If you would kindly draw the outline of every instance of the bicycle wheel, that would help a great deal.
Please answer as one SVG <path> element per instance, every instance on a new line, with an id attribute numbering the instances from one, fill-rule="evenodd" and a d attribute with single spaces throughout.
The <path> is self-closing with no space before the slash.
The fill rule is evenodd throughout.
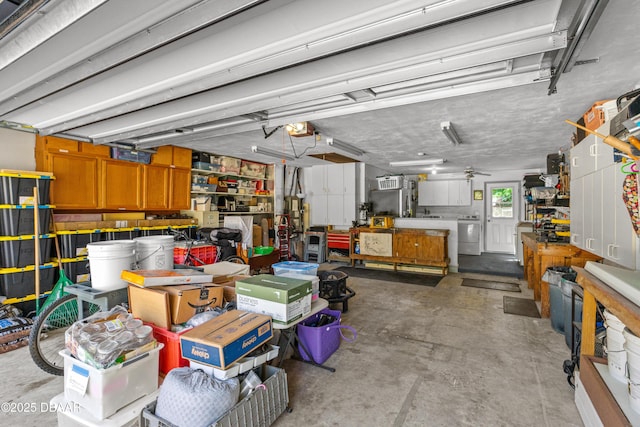
<path id="1" fill-rule="evenodd" d="M 38 367 L 48 373 L 60 376 L 64 375 L 64 358 L 59 355 L 59 351 L 65 349 L 65 333 L 69 326 L 78 320 L 78 303 L 76 295 L 65 295 L 47 307 L 35 319 L 29 337 L 29 349 L 33 360 Z M 88 307 L 84 308 L 83 319 L 100 310 L 100 305 L 88 303 Z"/>
<path id="2" fill-rule="evenodd" d="M 233 256 L 226 257 L 223 261 L 240 264 L 246 264 L 246 263 L 242 257 L 235 255 L 231 255 Z"/>

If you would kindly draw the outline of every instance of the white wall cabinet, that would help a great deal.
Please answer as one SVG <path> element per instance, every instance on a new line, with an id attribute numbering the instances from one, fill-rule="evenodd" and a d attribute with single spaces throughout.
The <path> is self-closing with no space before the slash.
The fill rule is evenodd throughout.
<path id="1" fill-rule="evenodd" d="M 448 183 L 449 191 L 449 205 L 456 206 L 466 206 L 471 205 L 471 182 L 466 180 L 453 180 Z"/>
<path id="2" fill-rule="evenodd" d="M 620 170 L 621 164 L 613 163 L 601 169 L 571 181 L 571 241 L 573 245 L 609 260 L 621 266 L 632 269 L 636 269 L 638 239 L 635 234 L 626 207 L 622 198 L 622 186 L 625 176 Z"/>
<path id="3" fill-rule="evenodd" d="M 571 179 L 577 179 L 587 175 L 596 171 L 601 170 L 613 163 L 613 156 L 614 152 L 612 147 L 602 142 L 602 140 L 594 135 L 588 135 L 578 144 L 570 149 L 571 164 Z M 605 135 L 609 135 L 609 121 L 598 128 L 598 132 Z"/>
<path id="4" fill-rule="evenodd" d="M 637 249 L 636 245 L 637 239 L 632 226 L 628 211 L 621 196 L 623 184 L 625 176 L 620 169 L 619 164 L 613 164 L 603 170 L 602 179 L 603 177 L 603 198 L 602 202 L 603 210 L 602 214 L 603 232 L 603 256 L 623 266 L 635 268 L 635 254 Z M 613 189 L 613 191 L 606 189 Z"/>
<path id="5" fill-rule="evenodd" d="M 571 244 L 577 247 L 584 248 L 584 181 L 581 177 L 577 179 L 572 179 L 570 185 L 571 192 L 570 195 L 570 210 L 571 214 L 570 219 L 570 224 Z"/>
<path id="6" fill-rule="evenodd" d="M 471 205 L 471 183 L 464 180 L 427 180 L 418 183 L 418 204 L 421 206 L 467 206 Z"/>
<path id="7" fill-rule="evenodd" d="M 357 194 L 357 170 L 355 162 L 342 164 L 314 166 L 311 169 L 311 211 L 310 215 L 311 225 L 326 225 L 349 226 L 356 220 Z"/>

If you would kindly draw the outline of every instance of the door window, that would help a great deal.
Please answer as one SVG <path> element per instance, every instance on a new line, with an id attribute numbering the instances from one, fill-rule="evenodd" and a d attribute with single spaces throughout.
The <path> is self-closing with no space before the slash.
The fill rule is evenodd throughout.
<path id="1" fill-rule="evenodd" d="M 492 213 L 493 218 L 514 218 L 513 201 L 513 187 L 507 187 L 505 188 L 495 188 L 491 189 Z"/>

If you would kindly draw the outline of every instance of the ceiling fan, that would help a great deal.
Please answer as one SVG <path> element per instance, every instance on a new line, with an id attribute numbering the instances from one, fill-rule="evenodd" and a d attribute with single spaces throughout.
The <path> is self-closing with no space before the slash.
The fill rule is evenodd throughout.
<path id="1" fill-rule="evenodd" d="M 467 180 L 468 181 L 475 177 L 473 176 L 480 175 L 487 176 L 491 176 L 491 174 L 487 173 L 479 172 L 475 171 L 471 166 L 469 166 L 465 168 L 464 173 Z"/>

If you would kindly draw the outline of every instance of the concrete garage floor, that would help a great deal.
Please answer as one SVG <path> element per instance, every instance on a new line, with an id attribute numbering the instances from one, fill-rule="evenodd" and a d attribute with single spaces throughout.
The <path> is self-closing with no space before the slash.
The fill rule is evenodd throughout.
<path id="1" fill-rule="evenodd" d="M 343 314 L 343 323 L 357 328 L 358 336 L 356 343 L 343 342 L 340 349 L 325 363 L 337 369 L 335 373 L 293 360 L 286 360 L 284 366 L 288 375 L 291 413 L 282 414 L 273 426 L 281 427 L 307 425 L 315 426 L 582 426 L 561 363 L 570 356 L 563 336 L 552 331 L 549 319 L 537 319 L 503 313 L 503 295 L 532 298 L 532 291 L 516 279 L 493 278 L 521 284 L 522 294 L 460 286 L 463 277 L 490 279 L 494 276 L 466 273 L 446 275 L 436 287 L 384 282 L 350 277 L 348 283 L 358 294 L 350 300 L 348 312 Z M 25 426 L 50 426 L 56 424 L 56 414 L 42 411 L 48 401 L 63 390 L 62 378 L 48 375 L 34 366 L 26 347 L 0 356 L 0 371 L 4 386 L 0 390 L 0 402 L 36 403 L 36 413 L 8 414 L 0 412 L 0 425 Z"/>

